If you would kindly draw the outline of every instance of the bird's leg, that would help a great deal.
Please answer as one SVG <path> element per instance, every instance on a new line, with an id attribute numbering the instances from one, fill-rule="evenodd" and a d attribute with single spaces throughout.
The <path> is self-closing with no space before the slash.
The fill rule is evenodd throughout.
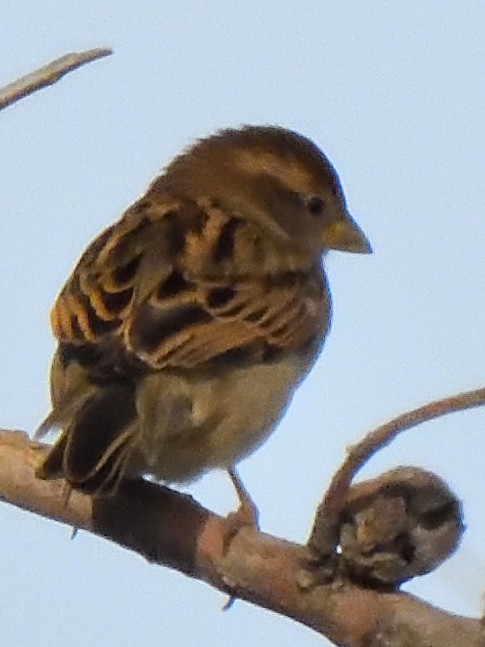
<path id="1" fill-rule="evenodd" d="M 239 501 L 239 506 L 237 510 L 226 517 L 227 531 L 227 536 L 226 547 L 228 547 L 230 541 L 243 526 L 248 526 L 259 529 L 259 512 L 256 506 L 242 482 L 234 467 L 227 470 L 236 491 Z"/>
<path id="2" fill-rule="evenodd" d="M 235 489 L 239 500 L 239 507 L 235 512 L 228 514 L 225 521 L 226 525 L 223 541 L 223 546 L 224 554 L 228 552 L 232 541 L 242 527 L 251 527 L 259 531 L 259 511 L 241 480 L 235 468 L 232 467 L 227 470 Z M 223 606 L 223 610 L 227 610 L 231 608 L 236 599 L 232 594 Z"/>
<path id="3" fill-rule="evenodd" d="M 239 501 L 239 506 L 238 510 L 235 514 L 241 517 L 246 522 L 242 525 L 249 525 L 258 528 L 259 526 L 259 511 L 256 505 L 250 496 L 235 468 L 233 467 L 227 470 L 237 494 Z"/>

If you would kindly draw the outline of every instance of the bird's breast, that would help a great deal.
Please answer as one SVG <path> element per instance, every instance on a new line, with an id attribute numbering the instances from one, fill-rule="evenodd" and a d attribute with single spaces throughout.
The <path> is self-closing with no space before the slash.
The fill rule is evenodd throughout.
<path id="1" fill-rule="evenodd" d="M 131 471 L 146 473 L 168 482 L 185 482 L 193 480 L 211 468 L 228 468 L 258 447 L 274 429 L 290 401 L 294 391 L 313 363 L 315 351 L 302 354 L 294 354 L 270 363 L 262 363 L 219 372 L 216 376 L 178 372 L 161 371 L 153 373 L 140 384 L 137 393 L 137 406 L 141 428 L 138 443 L 133 455 Z"/>

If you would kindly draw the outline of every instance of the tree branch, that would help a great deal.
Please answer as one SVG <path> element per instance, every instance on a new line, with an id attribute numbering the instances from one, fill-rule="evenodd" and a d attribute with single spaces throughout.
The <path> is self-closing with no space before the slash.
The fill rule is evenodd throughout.
<path id="1" fill-rule="evenodd" d="M 22 77 L 8 85 L 0 89 L 0 110 L 41 89 L 55 83 L 68 73 L 94 60 L 108 56 L 112 54 L 112 50 L 107 48 L 98 48 L 78 53 L 69 53 L 32 72 Z"/>
<path id="2" fill-rule="evenodd" d="M 313 528 L 309 540 L 309 544 L 318 555 L 325 556 L 331 554 L 338 542 L 338 530 L 341 516 L 346 504 L 350 486 L 357 473 L 370 459 L 378 451 L 389 444 L 401 433 L 427 421 L 452 413 L 478 407 L 485 406 L 485 387 L 461 393 L 453 396 L 433 401 L 399 416 L 381 425 L 369 433 L 358 443 L 349 449 L 345 460 L 333 477 L 322 502 L 318 508 Z"/>
<path id="3" fill-rule="evenodd" d="M 227 529 L 225 519 L 203 508 L 190 497 L 145 481 L 125 482 L 116 497 L 94 499 L 73 491 L 66 501 L 65 486 L 62 481 L 42 481 L 34 477 L 34 470 L 44 449 L 42 445 L 30 442 L 24 432 L 0 431 L 0 499 L 26 510 L 99 535 L 139 553 L 152 562 L 170 567 L 208 583 L 231 596 L 242 599 L 292 618 L 326 636 L 337 645 L 349 647 L 421 647 L 470 647 L 480 645 L 480 620 L 452 616 L 404 593 L 387 593 L 360 587 L 345 581 L 304 589 L 299 585 L 304 547 L 283 540 L 250 528 L 242 528 L 226 548 Z"/>

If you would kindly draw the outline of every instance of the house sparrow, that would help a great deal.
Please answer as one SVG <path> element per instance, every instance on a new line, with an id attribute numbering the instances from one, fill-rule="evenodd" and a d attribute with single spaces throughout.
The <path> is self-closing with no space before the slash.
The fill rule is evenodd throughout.
<path id="1" fill-rule="evenodd" d="M 214 467 L 232 471 L 235 464 L 262 444 L 278 423 L 295 390 L 317 358 L 330 327 L 331 299 L 321 259 L 330 248 L 368 254 L 371 250 L 368 240 L 349 214 L 338 176 L 328 159 L 308 138 L 278 126 L 245 126 L 239 129 L 227 129 L 200 141 L 174 159 L 117 223 L 103 231 L 85 251 L 58 297 L 50 318 L 58 344 L 51 370 L 52 411 L 37 431 L 38 438 L 54 427 L 61 430 L 60 437 L 39 466 L 36 474 L 43 479 L 64 478 L 72 487 L 94 495 L 113 494 L 122 478 L 148 475 L 172 484 L 191 481 Z"/>

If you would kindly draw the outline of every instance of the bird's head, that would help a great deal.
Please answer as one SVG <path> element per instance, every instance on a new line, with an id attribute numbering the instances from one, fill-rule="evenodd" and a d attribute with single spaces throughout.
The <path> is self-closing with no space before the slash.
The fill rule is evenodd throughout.
<path id="1" fill-rule="evenodd" d="M 244 126 L 239 129 L 222 130 L 210 137 L 198 141 L 169 165 L 161 179 L 164 188 L 192 199 L 206 196 L 234 213 L 254 222 L 269 234 L 289 241 L 312 253 L 321 253 L 331 249 L 370 254 L 371 246 L 363 232 L 348 212 L 344 195 L 337 173 L 323 152 L 309 139 L 291 130 L 272 126 Z"/>

